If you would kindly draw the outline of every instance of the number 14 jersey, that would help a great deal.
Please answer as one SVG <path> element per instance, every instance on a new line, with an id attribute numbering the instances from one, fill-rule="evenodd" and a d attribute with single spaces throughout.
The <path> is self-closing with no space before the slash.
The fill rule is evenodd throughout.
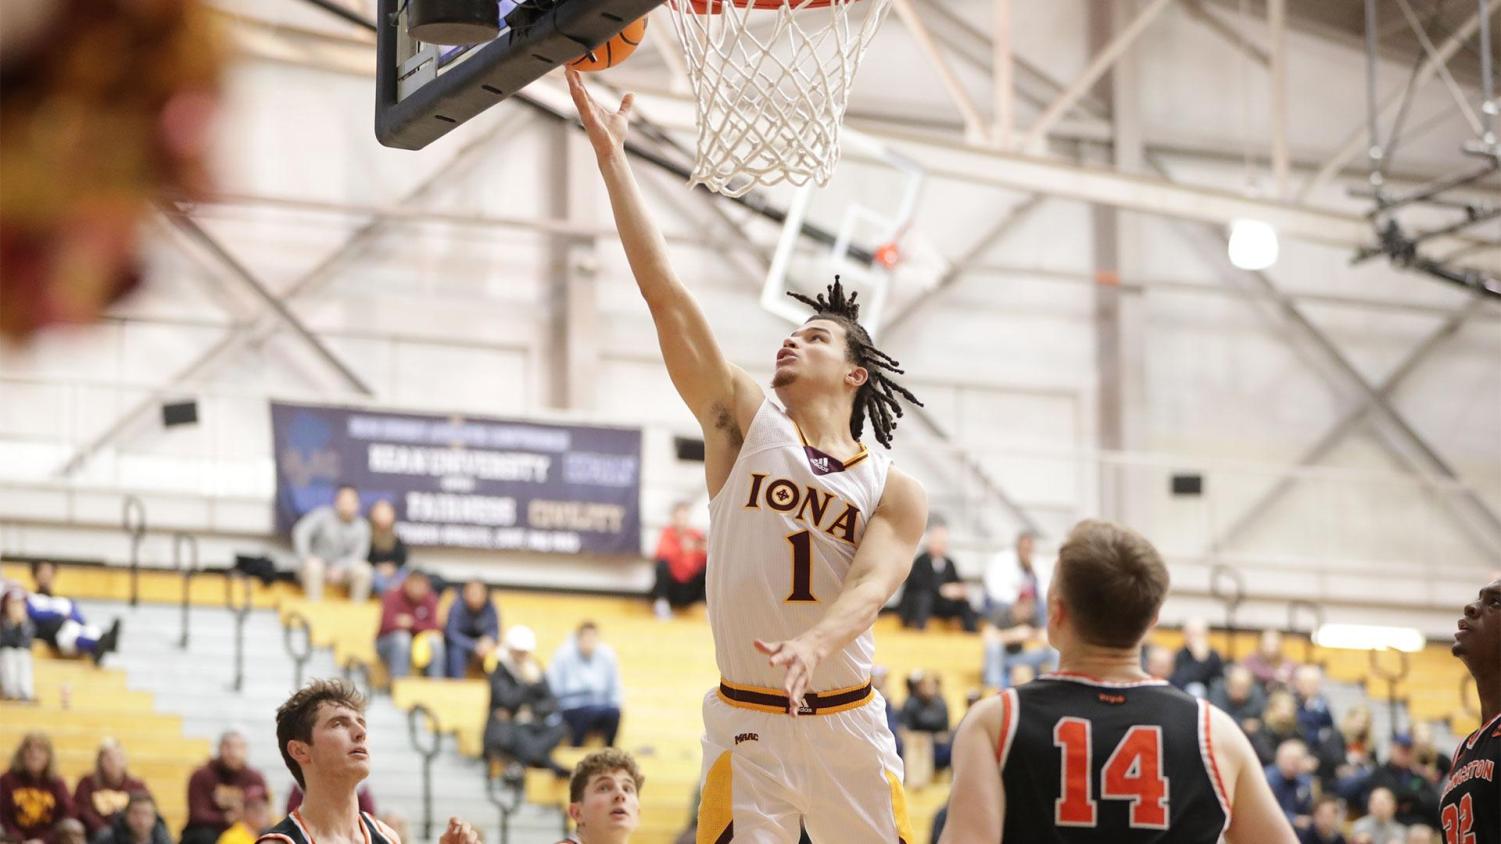
<path id="1" fill-rule="evenodd" d="M 883 496 L 890 460 L 861 446 L 854 454 L 828 455 L 808 445 L 791 417 L 771 400 L 765 400 L 745 433 L 743 445 L 724 485 L 710 502 L 711 523 L 708 540 L 707 603 L 719 671 L 725 680 L 742 685 L 777 689 L 783 684 L 783 671 L 769 667 L 767 657 L 755 650 L 753 640 L 778 641 L 794 638 L 817 624 L 841 590 L 870 518 Z M 815 671 L 809 691 L 828 691 L 862 686 L 869 681 L 874 655 L 874 636 L 868 629 L 843 649 L 822 660 Z"/>
<path id="2" fill-rule="evenodd" d="M 1228 825 L 1229 805 L 1213 756 L 1209 720 L 1210 706 L 1160 681 L 1113 683 L 1062 672 L 1049 674 L 1005 693 L 998 756 L 1006 798 L 1003 839 L 1006 844 L 1145 844 L 1215 844 Z"/>

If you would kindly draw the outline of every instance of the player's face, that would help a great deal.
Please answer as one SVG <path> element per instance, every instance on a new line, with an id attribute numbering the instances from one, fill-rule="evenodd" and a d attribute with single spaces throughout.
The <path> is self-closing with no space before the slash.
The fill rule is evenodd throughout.
<path id="1" fill-rule="evenodd" d="M 592 836 L 610 832 L 629 833 L 639 825 L 639 800 L 635 781 L 626 770 L 618 770 L 594 775 L 584 789 L 583 800 L 571 806 L 576 807 L 575 819 L 581 830 L 587 830 Z"/>
<path id="2" fill-rule="evenodd" d="M 366 727 L 363 715 L 347 706 L 325 703 L 320 706 L 309 749 L 312 760 L 304 768 L 312 768 L 323 774 L 341 777 L 352 776 L 363 779 L 369 774 L 369 756 L 366 744 Z"/>
<path id="3" fill-rule="evenodd" d="M 832 321 L 814 319 L 801 326 L 785 339 L 776 356 L 772 386 L 777 389 L 800 382 L 833 388 L 847 383 L 856 388 L 866 380 L 866 371 L 848 360 L 844 327 Z"/>
<path id="4" fill-rule="evenodd" d="M 1471 666 L 1494 666 L 1501 662 L 1501 579 L 1496 579 L 1480 590 L 1476 599 L 1464 606 L 1454 637 L 1452 652 Z"/>

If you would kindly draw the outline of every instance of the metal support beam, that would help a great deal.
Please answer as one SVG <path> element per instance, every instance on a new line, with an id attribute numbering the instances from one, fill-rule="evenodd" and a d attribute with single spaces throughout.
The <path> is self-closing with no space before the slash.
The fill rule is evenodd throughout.
<path id="1" fill-rule="evenodd" d="M 1301 202 L 1320 190 L 1361 150 L 1363 137 L 1367 132 L 1366 120 L 1362 120 L 1360 124 L 1348 134 L 1337 150 L 1298 192 L 1297 199 Z M 1479 28 L 1481 19 L 1479 13 L 1471 16 L 1444 41 L 1435 52 L 1426 58 L 1413 78 L 1413 88 L 1418 91 L 1433 78 L 1439 65 L 1447 62 Z M 1385 115 L 1399 104 L 1402 97 L 1401 91 L 1395 91 L 1375 110 L 1376 120 L 1385 119 Z M 1494 5 L 1486 13 L 1487 24 L 1496 9 Z"/>
<path id="2" fill-rule="evenodd" d="M 1094 58 L 1081 74 L 1073 80 L 1047 108 L 1030 129 L 1023 142 L 1023 148 L 1030 150 L 1038 150 L 1048 132 L 1063 116 L 1104 74 L 1158 15 L 1174 0 L 1149 0 L 1149 4 L 1130 22 L 1116 33 L 1115 37 Z"/>
<path id="3" fill-rule="evenodd" d="M 994 120 L 991 137 L 994 145 L 1002 149 L 1011 149 L 1014 124 L 1014 64 L 1012 48 L 1012 0 L 995 0 L 995 18 L 993 24 L 993 74 Z"/>
<path id="4" fill-rule="evenodd" d="M 1484 136 L 1485 130 L 1480 119 L 1476 114 L 1462 88 L 1457 82 L 1447 67 L 1446 62 L 1439 60 L 1437 47 L 1433 44 L 1424 27 L 1407 0 L 1396 0 L 1403 14 L 1407 23 L 1429 58 L 1433 62 L 1451 97 L 1477 136 Z"/>
<path id="5" fill-rule="evenodd" d="M 1203 4 L 1202 0 L 1185 0 L 1184 7 L 1191 19 L 1201 24 L 1210 31 L 1221 38 L 1226 44 L 1242 52 L 1262 66 L 1270 66 L 1272 59 L 1269 52 L 1248 40 L 1242 33 L 1226 22 Z"/>
<path id="6" fill-rule="evenodd" d="M 966 138 L 972 143 L 979 143 L 988 136 L 983 121 L 974 103 L 930 34 L 923 20 L 912 4 L 912 0 L 892 0 L 893 8 L 932 65 L 951 100 L 960 113 L 966 128 Z"/>
<path id="7" fill-rule="evenodd" d="M 1275 197 L 1280 200 L 1287 200 L 1289 192 L 1289 154 L 1287 138 L 1287 72 L 1286 68 L 1287 38 L 1286 0 L 1267 0 L 1267 16 L 1271 37 L 1270 72 L 1271 98 L 1271 156 Z"/>

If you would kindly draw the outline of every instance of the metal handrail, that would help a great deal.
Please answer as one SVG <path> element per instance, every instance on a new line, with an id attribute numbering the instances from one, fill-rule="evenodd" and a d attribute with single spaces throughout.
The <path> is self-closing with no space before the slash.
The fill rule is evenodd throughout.
<path id="1" fill-rule="evenodd" d="M 500 812 L 499 844 L 509 844 L 509 826 L 510 818 L 522 803 L 524 794 L 524 779 L 521 785 L 513 786 L 506 783 L 503 768 L 497 769 L 493 763 L 487 761 L 487 797 Z M 565 813 L 563 822 L 565 838 L 567 833 L 567 818 Z"/>
<path id="2" fill-rule="evenodd" d="M 1370 675 L 1385 681 L 1387 685 L 1389 713 L 1389 723 L 1391 734 L 1394 738 L 1398 732 L 1398 709 L 1400 704 L 1406 702 L 1398 698 L 1397 687 L 1410 674 L 1410 659 L 1407 652 L 1388 648 L 1383 651 L 1375 649 L 1368 651 L 1368 657 L 1370 668 Z M 1396 653 L 1398 660 L 1397 670 L 1390 670 L 1381 664 L 1380 656 L 1387 652 Z"/>
<path id="3" fill-rule="evenodd" d="M 130 577 L 130 606 L 134 607 L 139 605 L 139 576 L 140 550 L 146 530 L 146 515 L 144 501 L 136 495 L 129 495 L 124 498 L 122 520 L 123 528 L 130 538 L 130 557 L 129 561 Z"/>
<path id="4" fill-rule="evenodd" d="M 1300 615 L 1308 615 L 1312 617 L 1314 623 L 1307 629 L 1307 639 L 1304 645 L 1304 656 L 1303 663 L 1308 664 L 1316 664 L 1324 668 L 1323 662 L 1314 659 L 1314 634 L 1323 625 L 1325 617 L 1324 608 L 1319 604 L 1308 600 L 1298 599 L 1289 601 L 1287 631 L 1295 633 L 1302 632 L 1298 624 Z"/>
<path id="5" fill-rule="evenodd" d="M 1211 595 L 1223 603 L 1225 610 L 1225 625 L 1227 632 L 1227 651 L 1224 657 L 1229 661 L 1237 660 L 1237 633 L 1239 628 L 1236 623 L 1238 608 L 1244 600 L 1246 590 L 1242 574 L 1235 568 L 1220 562 L 1212 567 L 1210 577 L 1210 587 Z M 1229 589 L 1223 585 L 1227 580 L 1229 584 Z"/>
<path id="6" fill-rule="evenodd" d="M 173 556 L 174 566 L 181 574 L 182 586 L 181 609 L 181 634 L 179 644 L 180 649 L 188 650 L 190 637 L 190 590 L 192 577 L 200 568 L 199 546 L 196 537 L 184 532 L 177 532 L 173 538 Z M 188 551 L 184 555 L 184 547 Z"/>
<path id="7" fill-rule="evenodd" d="M 291 612 L 286 617 L 284 624 L 284 643 L 288 654 L 292 657 L 294 664 L 294 688 L 301 689 L 303 682 L 304 668 L 312 653 L 312 645 L 310 624 L 304 616 L 296 612 Z M 299 629 L 303 634 L 304 645 L 301 651 L 293 646 L 294 635 Z"/>
<path id="8" fill-rule="evenodd" d="M 371 668 L 366 662 L 354 656 L 350 656 L 346 660 L 343 667 L 343 673 L 344 679 L 354 684 L 359 692 L 369 701 L 374 695 L 374 683 Z M 356 680 L 357 675 L 361 680 Z"/>
<path id="9" fill-rule="evenodd" d="M 422 840 L 432 840 L 432 782 L 431 769 L 433 761 L 440 751 L 442 736 L 438 728 L 438 722 L 431 710 L 418 702 L 408 712 L 409 737 L 413 747 L 422 757 L 423 814 L 422 821 Z M 428 733 L 432 738 L 430 746 L 425 747 L 419 737 L 419 720 L 422 716 L 426 718 L 429 726 Z"/>
<path id="10" fill-rule="evenodd" d="M 231 687 L 233 691 L 239 692 L 243 690 L 244 670 L 244 631 L 253 603 L 254 581 L 234 569 L 225 571 L 226 606 L 231 612 L 235 622 L 235 650 L 234 677 Z M 242 584 L 243 601 L 236 605 L 234 593 L 234 586 L 237 581 Z"/>

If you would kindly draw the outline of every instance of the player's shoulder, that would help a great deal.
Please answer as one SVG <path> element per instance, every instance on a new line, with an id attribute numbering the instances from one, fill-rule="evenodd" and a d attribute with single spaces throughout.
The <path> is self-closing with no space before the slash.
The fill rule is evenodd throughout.
<path id="1" fill-rule="evenodd" d="M 368 813 L 362 812 L 361 816 L 370 826 L 375 833 L 388 844 L 401 844 L 401 840 L 398 834 L 388 825 L 382 821 Z M 372 836 L 373 841 L 376 836 Z"/>
<path id="2" fill-rule="evenodd" d="M 275 825 L 261 833 L 256 839 L 257 844 L 308 844 L 300 828 L 292 817 L 288 815 Z"/>
<path id="3" fill-rule="evenodd" d="M 926 519 L 927 509 L 927 497 L 925 489 L 917 479 L 895 466 L 889 468 L 879 507 L 880 509 L 894 515 L 912 514 Z"/>

